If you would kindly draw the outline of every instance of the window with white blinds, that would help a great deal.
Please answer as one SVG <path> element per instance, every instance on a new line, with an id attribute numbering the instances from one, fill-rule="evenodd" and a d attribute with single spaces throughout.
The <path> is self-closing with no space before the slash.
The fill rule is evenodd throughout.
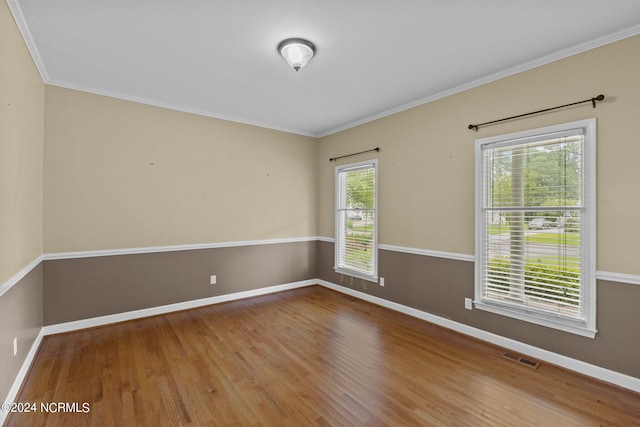
<path id="1" fill-rule="evenodd" d="M 335 181 L 336 191 L 335 225 L 336 229 L 335 246 L 335 268 L 337 272 L 373 281 L 377 281 L 377 160 L 340 166 L 336 167 Z"/>
<path id="2" fill-rule="evenodd" d="M 496 137 L 476 140 L 476 285 L 475 306 L 479 308 L 591 337 L 595 334 L 595 119 Z"/>

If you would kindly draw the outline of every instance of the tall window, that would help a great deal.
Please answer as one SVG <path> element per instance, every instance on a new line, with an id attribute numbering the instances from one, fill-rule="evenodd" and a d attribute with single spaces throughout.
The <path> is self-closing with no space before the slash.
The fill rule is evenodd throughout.
<path id="1" fill-rule="evenodd" d="M 589 337 L 595 337 L 595 118 L 541 129 L 476 140 L 476 275 L 475 304 L 477 308 Z"/>
<path id="2" fill-rule="evenodd" d="M 368 280 L 377 281 L 377 159 L 371 161 L 335 167 L 336 199 L 335 224 L 336 229 L 335 256 L 335 271 Z"/>

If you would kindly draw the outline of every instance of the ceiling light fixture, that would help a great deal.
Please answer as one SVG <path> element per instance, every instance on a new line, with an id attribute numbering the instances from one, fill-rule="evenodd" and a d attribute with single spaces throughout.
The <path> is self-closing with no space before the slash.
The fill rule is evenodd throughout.
<path id="1" fill-rule="evenodd" d="M 289 38 L 279 43 L 278 47 L 278 51 L 291 67 L 296 71 L 298 71 L 307 64 L 309 60 L 313 57 L 316 51 L 314 44 L 307 40 L 299 38 Z"/>

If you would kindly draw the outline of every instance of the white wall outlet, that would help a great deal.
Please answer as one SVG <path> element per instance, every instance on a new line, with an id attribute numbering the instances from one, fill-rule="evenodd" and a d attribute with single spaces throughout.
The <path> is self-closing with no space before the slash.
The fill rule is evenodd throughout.
<path id="1" fill-rule="evenodd" d="M 380 277 L 379 280 L 379 285 L 383 287 L 385 286 L 385 281 L 384 277 Z"/>
<path id="2" fill-rule="evenodd" d="M 470 298 L 465 298 L 465 309 L 470 310 L 472 310 L 472 299 Z"/>
<path id="3" fill-rule="evenodd" d="M 13 344 L 13 356 L 16 356 L 17 354 L 18 348 L 17 341 L 17 337 L 14 337 Z"/>
<path id="4" fill-rule="evenodd" d="M 210 278 L 210 283 L 211 285 L 215 285 L 217 283 L 217 279 L 216 275 L 211 275 Z"/>

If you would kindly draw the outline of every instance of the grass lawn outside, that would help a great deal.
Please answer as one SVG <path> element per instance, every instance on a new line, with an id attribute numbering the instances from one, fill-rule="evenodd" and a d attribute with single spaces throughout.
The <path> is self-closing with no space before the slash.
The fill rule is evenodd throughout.
<path id="1" fill-rule="evenodd" d="M 538 232 L 540 233 L 532 233 L 525 237 L 525 242 L 530 243 L 557 244 L 562 244 L 572 246 L 580 246 L 580 237 L 579 233 L 566 232 L 552 233 Z M 508 224 L 490 224 L 488 227 L 488 231 L 489 235 L 509 234 L 510 228 Z"/>
<path id="2" fill-rule="evenodd" d="M 525 242 L 530 243 L 555 244 L 561 245 L 576 246 L 580 246 L 580 237 L 579 233 L 573 233 L 561 232 L 559 233 L 537 233 L 528 235 L 525 239 Z"/>

